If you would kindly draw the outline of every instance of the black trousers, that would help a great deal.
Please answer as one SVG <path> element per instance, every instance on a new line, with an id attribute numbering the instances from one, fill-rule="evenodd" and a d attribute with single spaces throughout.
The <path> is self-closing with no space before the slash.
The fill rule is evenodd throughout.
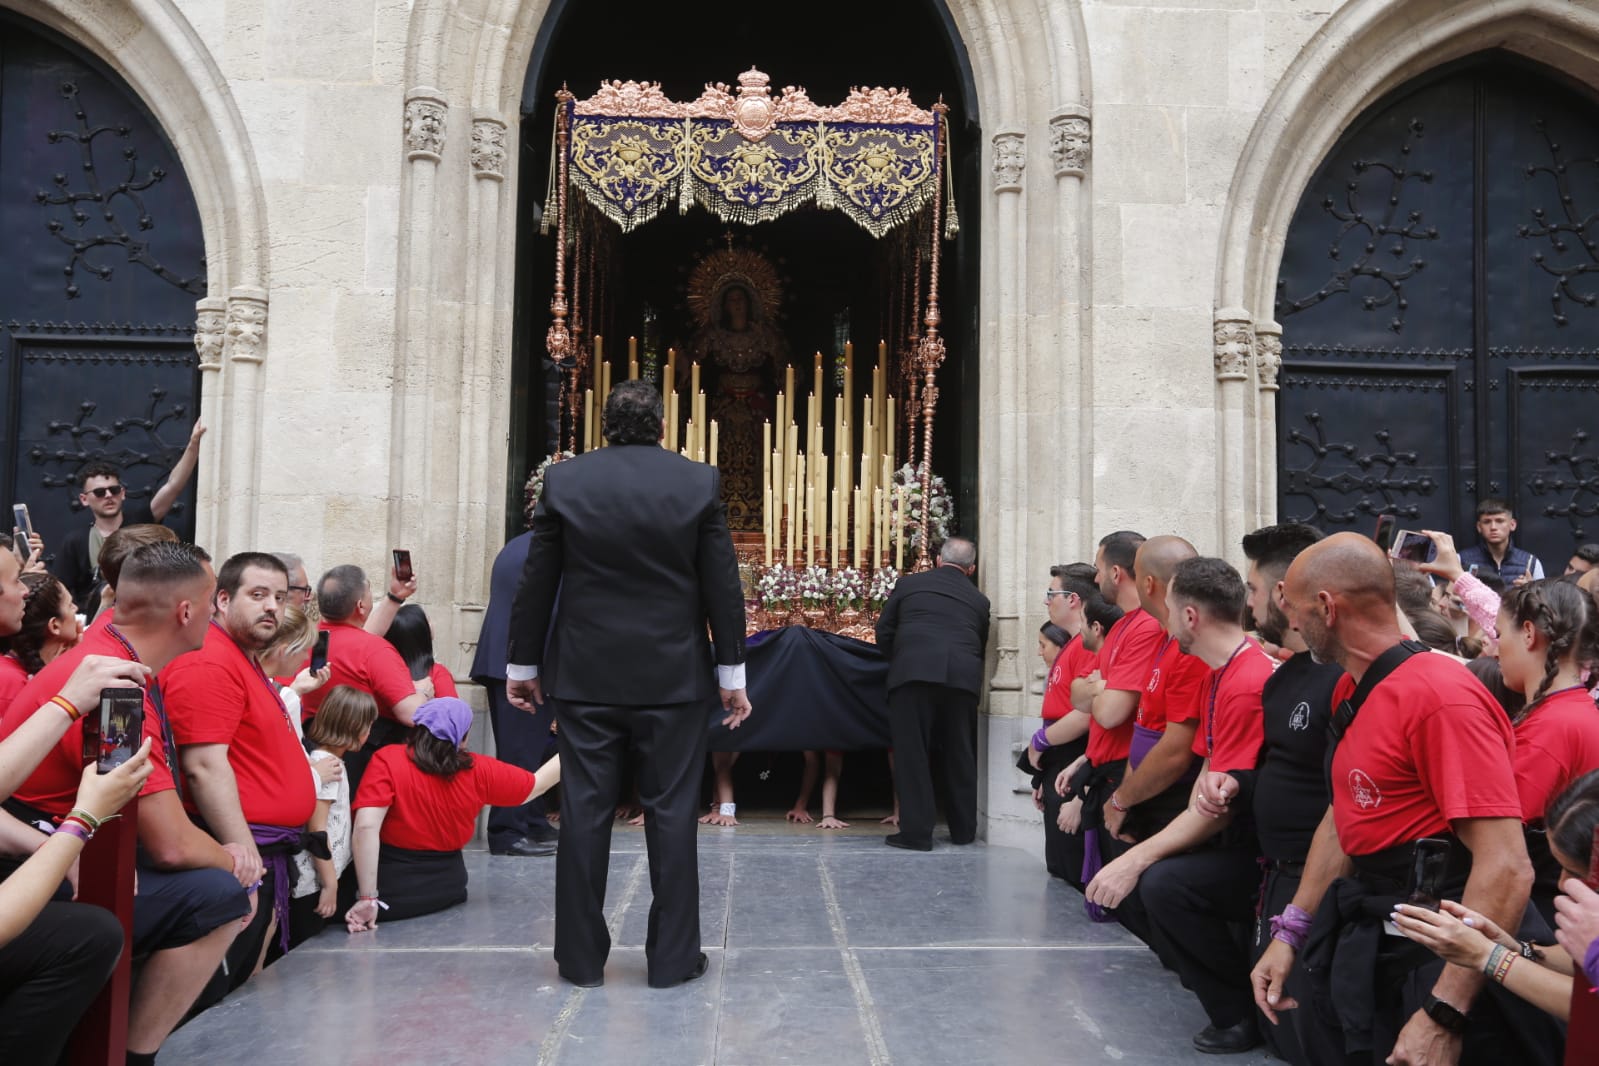
<path id="1" fill-rule="evenodd" d="M 546 759 L 546 753 L 554 741 L 549 728 L 555 717 L 554 704 L 548 700 L 533 713 L 526 712 L 510 704 L 506 696 L 506 682 L 502 679 L 485 679 L 483 683 L 488 693 L 491 725 L 494 733 L 497 755 L 500 760 L 533 772 Z M 488 843 L 492 849 L 503 848 L 528 835 L 530 830 L 550 828 L 546 813 L 546 798 L 542 795 L 523 806 L 491 808 L 488 821 Z"/>
<path id="2" fill-rule="evenodd" d="M 50 901 L 20 934 L 0 948 L 0 1044 L 7 1066 L 54 1066 L 85 1009 L 93 1002 L 115 967 L 123 947 L 124 935 L 120 924 L 111 912 L 91 905 Z"/>
<path id="3" fill-rule="evenodd" d="M 562 771 L 562 829 L 557 853 L 555 958 L 562 976 L 581 982 L 600 980 L 611 944 L 604 913 L 612 827 L 623 788 L 623 764 L 631 751 L 645 823 L 652 896 L 645 948 L 650 983 L 675 984 L 696 967 L 700 948 L 697 842 L 700 784 L 706 749 L 708 705 L 700 702 L 651 708 L 560 702 L 555 706 Z"/>
<path id="4" fill-rule="evenodd" d="M 1301 1009 L 1278 1013 L 1279 1023 L 1275 1026 L 1262 1015 L 1259 1020 L 1259 1027 L 1269 1049 L 1277 1057 L 1296 1066 L 1302 1066 L 1313 1061 L 1305 1049 L 1313 1044 L 1305 1038 L 1313 1029 L 1309 1011 L 1312 989 L 1305 966 L 1297 964 L 1297 960 L 1284 984 L 1284 995 L 1302 1005 Z M 1300 875 L 1274 871 L 1266 873 L 1259 918 L 1255 924 L 1250 953 L 1251 967 L 1258 962 L 1271 943 L 1270 917 L 1281 914 L 1292 901 L 1300 885 Z"/>
<path id="5" fill-rule="evenodd" d="M 941 750 L 941 770 L 946 792 L 946 814 L 952 842 L 963 845 L 976 839 L 977 775 L 975 743 L 977 695 L 939 684 L 912 682 L 897 687 L 888 693 L 891 737 L 894 747 L 894 780 L 900 804 L 900 834 L 909 841 L 930 843 L 936 816 L 931 751 L 935 743 Z"/>
<path id="6" fill-rule="evenodd" d="M 1058 827 L 1059 813 L 1064 801 L 1055 788 L 1055 781 L 1060 772 L 1086 750 L 1086 737 L 1082 741 L 1050 748 L 1041 757 L 1039 779 L 1042 785 L 1044 848 L 1046 868 L 1051 875 L 1065 880 L 1079 891 L 1083 890 L 1082 874 L 1084 847 L 1082 832 L 1064 834 Z"/>
<path id="7" fill-rule="evenodd" d="M 1260 885 L 1260 869 L 1254 848 L 1213 848 L 1165 858 L 1151 866 L 1140 879 L 1138 890 L 1155 950 L 1178 974 L 1184 986 L 1196 995 L 1212 1024 L 1226 1029 L 1256 1015 L 1249 979 L 1252 962 L 1248 948 Z"/>

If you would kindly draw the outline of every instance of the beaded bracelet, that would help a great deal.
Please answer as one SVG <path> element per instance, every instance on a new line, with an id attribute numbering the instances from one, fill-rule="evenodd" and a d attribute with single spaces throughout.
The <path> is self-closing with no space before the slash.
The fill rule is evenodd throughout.
<path id="1" fill-rule="evenodd" d="M 1503 979 L 1501 967 L 1508 971 L 1509 964 L 1507 960 L 1514 957 L 1508 948 L 1499 944 L 1495 944 L 1482 969 L 1484 974 L 1497 982 L 1502 983 Z"/>
<path id="2" fill-rule="evenodd" d="M 72 703 L 63 696 L 58 694 L 52 697 L 48 702 L 58 706 L 67 713 L 70 722 L 78 721 L 81 717 L 81 711 Z"/>
<path id="3" fill-rule="evenodd" d="M 1511 952 L 1507 949 L 1504 955 L 1499 961 L 1490 977 L 1496 983 L 1503 985 L 1512 966 L 1520 956 L 1516 952 Z"/>

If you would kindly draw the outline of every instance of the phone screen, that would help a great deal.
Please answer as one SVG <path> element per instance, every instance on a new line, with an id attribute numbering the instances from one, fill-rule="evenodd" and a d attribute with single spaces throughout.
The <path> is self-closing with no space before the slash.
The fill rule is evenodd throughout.
<path id="1" fill-rule="evenodd" d="M 410 550 L 394 549 L 393 554 L 395 576 L 402 582 L 412 581 L 413 575 Z"/>
<path id="2" fill-rule="evenodd" d="M 327 664 L 328 650 L 330 640 L 330 633 L 324 630 L 319 633 L 312 650 L 309 667 L 312 673 L 320 672 Z"/>
<path id="3" fill-rule="evenodd" d="M 143 690 L 136 688 L 109 688 L 102 690 L 98 715 L 84 715 L 83 754 L 85 762 L 96 761 L 100 773 L 108 772 L 128 761 L 142 744 L 143 724 Z"/>
<path id="4" fill-rule="evenodd" d="M 1415 842 L 1406 903 L 1438 912 L 1444 883 L 1448 869 L 1450 845 L 1448 841 L 1435 838 L 1424 838 Z"/>
<path id="5" fill-rule="evenodd" d="M 1417 563 L 1427 562 L 1432 552 L 1432 540 L 1423 534 L 1410 531 L 1399 531 L 1391 552 L 1393 558 Z"/>
<path id="6" fill-rule="evenodd" d="M 1373 539 L 1379 548 L 1386 553 L 1390 551 L 1397 522 L 1396 516 L 1389 514 L 1379 515 L 1373 535 Z"/>
<path id="7" fill-rule="evenodd" d="M 24 503 L 18 503 L 13 506 L 14 516 L 14 527 L 20 530 L 22 536 L 25 540 L 32 537 L 33 530 L 28 505 Z"/>

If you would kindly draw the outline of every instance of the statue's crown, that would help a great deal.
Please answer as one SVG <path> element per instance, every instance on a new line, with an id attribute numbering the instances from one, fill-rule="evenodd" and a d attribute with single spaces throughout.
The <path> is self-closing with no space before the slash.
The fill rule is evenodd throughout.
<path id="1" fill-rule="evenodd" d="M 741 74 L 738 79 L 741 87 L 746 89 L 755 88 L 763 88 L 769 85 L 770 77 L 753 66 L 750 70 Z"/>

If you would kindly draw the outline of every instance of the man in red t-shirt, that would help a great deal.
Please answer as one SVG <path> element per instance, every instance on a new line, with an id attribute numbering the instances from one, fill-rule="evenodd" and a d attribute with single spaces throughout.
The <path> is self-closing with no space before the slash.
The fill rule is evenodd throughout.
<path id="1" fill-rule="evenodd" d="M 1200 692 L 1210 673 L 1207 664 L 1184 652 L 1169 634 L 1163 636 L 1138 703 L 1127 774 L 1106 800 L 1102 813 L 1107 832 L 1127 844 L 1156 834 L 1187 805 L 1195 762 L 1190 749 L 1198 727 Z M 1176 565 L 1198 554 L 1189 542 L 1176 536 L 1157 536 L 1141 545 L 1135 558 L 1135 574 L 1139 603 L 1144 611 L 1164 627 L 1167 619 L 1166 590 Z"/>
<path id="2" fill-rule="evenodd" d="M 130 955 L 147 956 L 132 995 L 127 1041 L 130 1061 L 153 1055 L 191 1006 L 223 958 L 252 902 L 244 889 L 260 876 L 259 864 L 250 865 L 242 849 L 223 847 L 196 827 L 185 814 L 179 798 L 175 751 L 166 744 L 162 697 L 153 683 L 146 692 L 144 730 L 154 771 L 141 789 L 137 826 L 140 853 Z M 126 559 L 118 584 L 117 622 L 87 634 L 82 642 L 47 665 L 7 709 L 0 736 L 12 736 L 31 726 L 36 715 L 55 712 L 51 700 L 83 661 L 99 655 L 143 664 L 140 672 L 160 672 L 173 659 L 202 645 L 215 583 L 206 554 L 192 545 L 162 542 L 143 546 Z M 9 809 L 43 821 L 57 820 L 71 808 L 82 769 L 82 723 L 73 722 L 7 802 Z"/>
<path id="3" fill-rule="evenodd" d="M 290 580 L 284 564 L 271 554 L 248 552 L 231 556 L 218 571 L 215 615 L 202 647 L 175 660 L 161 677 L 166 709 L 190 790 L 187 803 L 220 842 L 237 845 L 265 868 L 256 917 L 229 951 L 230 985 L 236 988 L 253 972 L 274 915 L 284 931 L 292 870 L 288 861 L 316 804 L 315 786 L 306 770 L 305 753 L 283 703 L 256 659 L 275 634 Z"/>
<path id="4" fill-rule="evenodd" d="M 1341 710 L 1334 721 L 1331 775 L 1335 837 L 1317 836 L 1308 865 L 1326 861 L 1324 850 L 1337 846 L 1349 858 L 1354 877 L 1335 883 L 1322 901 L 1316 929 L 1333 935 L 1307 944 L 1313 979 L 1339 981 L 1344 988 L 1399 986 L 1400 996 L 1371 1003 L 1368 1034 L 1374 1061 L 1457 1062 L 1465 1041 L 1495 1047 L 1506 1061 L 1543 1061 L 1552 1033 L 1537 1031 L 1536 1011 L 1509 1026 L 1499 1009 L 1472 1010 L 1485 981 L 1482 972 L 1445 964 L 1429 956 L 1375 973 L 1361 945 L 1390 945 L 1378 917 L 1347 919 L 1342 915 L 1379 913 L 1405 891 L 1417 839 L 1445 838 L 1449 846 L 1449 871 L 1432 889 L 1483 915 L 1515 937 L 1521 925 L 1533 878 L 1521 828 L 1521 809 L 1512 767 L 1513 735 L 1503 713 L 1471 674 L 1446 656 L 1399 646 L 1392 563 L 1370 540 L 1353 533 L 1339 533 L 1302 552 L 1289 568 L 1283 587 L 1284 610 L 1318 661 L 1337 661 L 1358 685 L 1381 659 L 1388 670 L 1353 716 Z M 1343 1048 L 1348 1026 L 1315 1017 L 1323 1045 Z"/>

